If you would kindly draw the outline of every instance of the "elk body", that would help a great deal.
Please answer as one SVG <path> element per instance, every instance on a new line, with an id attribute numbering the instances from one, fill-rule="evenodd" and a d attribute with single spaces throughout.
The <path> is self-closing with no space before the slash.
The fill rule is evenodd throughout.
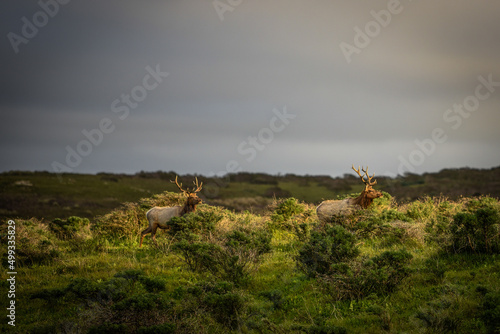
<path id="1" fill-rule="evenodd" d="M 371 178 L 368 173 L 368 168 L 362 170 L 365 174 L 361 175 L 359 166 L 357 170 L 352 165 L 352 168 L 360 177 L 365 186 L 365 188 L 359 196 L 355 198 L 349 198 L 342 200 L 327 200 L 322 202 L 316 209 L 317 215 L 319 219 L 323 224 L 327 222 L 331 221 L 332 217 L 340 215 L 346 215 L 351 213 L 356 210 L 365 209 L 371 205 L 374 199 L 382 196 L 382 192 L 376 190 L 372 188 L 377 182 L 372 180 L 375 175 L 374 174 Z M 365 181 L 365 176 L 368 178 Z"/>
<path id="2" fill-rule="evenodd" d="M 180 217 L 187 213 L 195 211 L 197 205 L 203 201 L 195 194 L 200 191 L 201 191 L 203 183 L 199 184 L 197 179 L 194 183 L 196 187 L 191 191 L 182 189 L 182 182 L 179 186 L 176 176 L 175 183 L 187 198 L 184 206 L 162 207 L 154 207 L 145 213 L 149 224 L 148 228 L 141 232 L 140 247 L 142 247 L 143 238 L 146 234 L 151 233 L 153 242 L 156 242 L 155 235 L 158 228 L 164 229 L 168 228 L 168 222 L 174 217 Z"/>

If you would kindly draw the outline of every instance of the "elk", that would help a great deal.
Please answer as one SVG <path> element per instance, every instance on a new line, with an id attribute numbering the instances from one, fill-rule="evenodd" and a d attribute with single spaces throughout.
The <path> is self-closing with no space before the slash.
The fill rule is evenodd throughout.
<path id="1" fill-rule="evenodd" d="M 357 209 L 365 209 L 371 205 L 374 199 L 382 196 L 382 192 L 376 190 L 371 187 L 378 183 L 376 180 L 372 181 L 375 175 L 370 177 L 368 173 L 368 167 L 361 169 L 364 175 L 361 175 L 360 168 L 356 169 L 353 164 L 352 168 L 360 177 L 365 186 L 365 188 L 357 198 L 349 198 L 341 200 L 327 200 L 322 202 L 316 209 L 317 215 L 319 219 L 323 224 L 331 220 L 332 217 L 338 215 L 346 215 Z M 365 175 L 367 179 L 365 181 Z"/>
<path id="2" fill-rule="evenodd" d="M 186 189 L 187 190 L 182 189 L 182 183 L 179 185 L 176 175 L 175 183 L 182 193 L 187 197 L 184 206 L 162 207 L 154 207 L 145 213 L 149 224 L 148 228 L 141 232 L 140 247 L 142 247 L 143 238 L 146 234 L 151 233 L 153 242 L 156 244 L 155 235 L 158 228 L 164 229 L 168 228 L 167 223 L 174 217 L 180 217 L 188 213 L 196 211 L 196 206 L 203 201 L 196 195 L 202 189 L 203 181 L 199 185 L 197 177 L 193 182 L 195 186 L 192 190 Z"/>

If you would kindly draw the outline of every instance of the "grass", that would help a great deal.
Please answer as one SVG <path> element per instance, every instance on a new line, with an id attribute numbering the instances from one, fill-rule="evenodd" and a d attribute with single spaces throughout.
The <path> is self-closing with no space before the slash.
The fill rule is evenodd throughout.
<path id="1" fill-rule="evenodd" d="M 16 219 L 16 333 L 90 333 L 118 331 L 128 333 L 285 333 L 498 333 L 500 309 L 496 302 L 500 297 L 500 254 L 493 246 L 488 254 L 450 248 L 452 237 L 450 230 L 456 215 L 462 213 L 473 214 L 484 207 L 500 214 L 500 202 L 491 197 L 451 199 L 440 197 L 429 197 L 399 205 L 388 193 L 376 200 L 371 208 L 336 221 L 354 235 L 359 254 L 343 263 L 359 274 L 350 280 L 336 271 L 313 277 L 301 270 L 297 255 L 311 239 L 312 232 L 323 233 L 317 222 L 312 203 L 291 198 L 274 200 L 263 213 L 235 212 L 207 204 L 201 205 L 195 213 L 175 223 L 180 227 L 191 226 L 196 234 L 172 234 L 168 231 L 158 231 L 156 247 L 146 236 L 142 249 L 138 247 L 139 231 L 145 228 L 144 213 L 151 206 L 182 201 L 177 193 L 164 192 L 114 209 L 95 219 L 65 218 L 57 224 L 48 219 Z M 389 292 L 374 290 L 368 294 L 338 295 L 335 291 L 361 288 L 357 279 L 377 278 L 380 287 L 388 283 L 391 264 L 380 267 L 365 277 L 364 269 L 373 267 L 373 260 L 388 252 L 396 253 L 404 250 L 413 256 L 405 265 L 408 274 Z M 0 290 L 7 292 L 7 251 L 3 246 L 0 252 L 3 268 L 0 274 Z M 201 247 L 182 254 L 175 246 L 184 239 L 191 245 L 214 246 L 207 255 Z M 187 255 L 213 262 L 218 269 L 190 266 L 186 260 Z M 281 182 L 278 187 L 300 194 L 305 185 Z M 4 222 L 0 227 L 0 239 L 7 241 L 7 227 Z M 35 178 L 29 180 L 34 193 L 39 189 L 34 184 L 43 183 Z M 256 183 L 253 188 L 257 193 L 268 186 Z M 241 268 L 240 277 L 228 271 L 234 267 Z M 321 186 L 312 182 L 308 185 L 320 193 Z M 122 186 L 132 189 L 134 181 L 128 180 Z M 0 325 L 2 331 L 13 330 L 4 322 Z M 83 188 L 84 176 L 74 182 Z M 493 223 L 498 233 L 500 220 Z"/>

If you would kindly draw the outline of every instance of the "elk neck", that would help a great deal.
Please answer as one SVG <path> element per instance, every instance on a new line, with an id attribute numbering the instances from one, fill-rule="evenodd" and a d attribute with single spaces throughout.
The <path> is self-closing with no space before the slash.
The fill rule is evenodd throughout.
<path id="1" fill-rule="evenodd" d="M 361 206 L 364 210 L 365 209 L 373 202 L 373 198 L 369 198 L 367 195 L 366 189 L 362 191 L 362 192 L 359 196 L 353 199 L 353 204 Z"/>
<path id="2" fill-rule="evenodd" d="M 181 211 L 181 216 L 188 213 L 193 212 L 196 210 L 197 202 L 190 198 L 188 198 L 182 210 Z"/>

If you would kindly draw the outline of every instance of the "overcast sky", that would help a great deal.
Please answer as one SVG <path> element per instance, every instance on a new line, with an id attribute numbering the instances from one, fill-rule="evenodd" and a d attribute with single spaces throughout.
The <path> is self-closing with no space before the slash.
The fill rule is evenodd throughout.
<path id="1" fill-rule="evenodd" d="M 199 0 L 160 1 L 4 0 L 0 6 L 1 47 L 0 106 L 0 171 L 23 170 L 71 171 L 81 173 L 154 171 L 159 170 L 210 175 L 243 170 L 252 172 L 341 175 L 350 172 L 351 165 L 368 165 L 375 174 L 395 175 L 409 171 L 419 173 L 462 167 L 489 168 L 500 165 L 500 1 L 457 1 L 394 0 L 386 1 Z"/>

